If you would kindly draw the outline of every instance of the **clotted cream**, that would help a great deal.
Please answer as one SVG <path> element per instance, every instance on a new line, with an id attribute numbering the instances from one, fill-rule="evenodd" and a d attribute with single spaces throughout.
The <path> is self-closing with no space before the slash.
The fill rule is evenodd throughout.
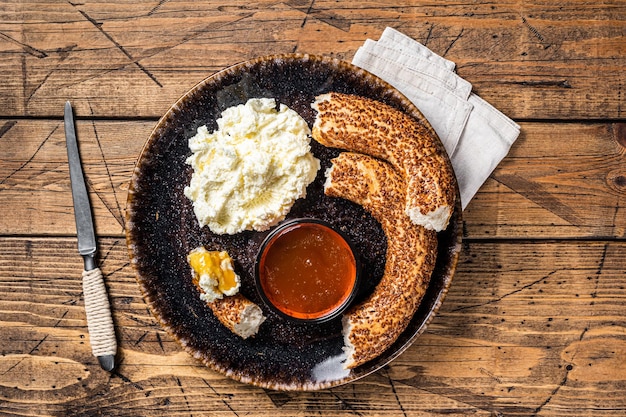
<path id="1" fill-rule="evenodd" d="M 194 212 L 201 227 L 207 225 L 212 232 L 220 234 L 233 234 L 246 230 L 262 231 L 283 220 L 296 200 L 306 196 L 306 188 L 315 178 L 321 162 L 312 155 L 310 147 L 310 130 L 305 120 L 293 110 L 281 103 L 277 110 L 274 98 L 254 98 L 243 104 L 226 109 L 217 121 L 218 129 L 210 133 L 205 125 L 197 129 L 197 134 L 189 140 L 189 148 L 193 153 L 186 161 L 194 170 L 190 183 L 184 190 L 186 196 L 193 202 Z"/>

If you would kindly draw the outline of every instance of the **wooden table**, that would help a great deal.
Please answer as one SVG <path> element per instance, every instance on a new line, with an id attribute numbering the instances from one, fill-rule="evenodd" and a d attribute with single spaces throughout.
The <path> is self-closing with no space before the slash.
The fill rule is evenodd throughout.
<path id="1" fill-rule="evenodd" d="M 626 414 L 626 128 L 624 114 L 626 107 L 626 5 L 623 1 L 587 2 L 470 2 L 368 1 L 200 1 L 58 2 L 6 0 L 0 3 L 0 207 L 0 415 L 154 415 L 279 416 L 340 415 L 621 416 Z M 129 264 L 124 235 L 124 215 L 128 182 L 139 153 L 155 122 L 181 94 L 218 69 L 261 55 L 290 52 L 330 55 L 349 61 L 366 38 L 377 39 L 386 26 L 394 27 L 458 64 L 457 72 L 474 85 L 474 91 L 518 122 L 523 129 L 519 139 L 464 212 L 463 250 L 453 285 L 438 316 L 414 345 L 389 366 L 352 384 L 316 392 L 277 392 L 237 383 L 198 364 L 160 327 L 145 305 Z M 78 257 L 62 120 L 63 103 L 69 99 L 74 104 L 81 150 L 99 236 L 100 260 L 111 299 L 120 348 L 120 366 L 113 375 L 101 370 L 89 347 L 80 276 L 83 261 Z"/>

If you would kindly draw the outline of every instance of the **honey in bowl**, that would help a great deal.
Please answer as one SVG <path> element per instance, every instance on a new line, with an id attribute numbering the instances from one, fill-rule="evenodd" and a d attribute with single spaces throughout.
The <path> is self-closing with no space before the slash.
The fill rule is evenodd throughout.
<path id="1" fill-rule="evenodd" d="M 327 224 L 317 220 L 299 220 L 286 223 L 268 235 L 262 246 L 257 259 L 256 272 L 257 283 L 262 297 L 281 315 L 300 320 L 325 321 L 335 317 L 347 308 L 356 291 L 358 263 L 350 244 L 342 235 Z"/>

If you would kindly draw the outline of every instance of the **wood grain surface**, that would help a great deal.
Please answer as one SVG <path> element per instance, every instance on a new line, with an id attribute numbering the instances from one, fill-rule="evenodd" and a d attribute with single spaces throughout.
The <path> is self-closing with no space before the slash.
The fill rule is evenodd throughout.
<path id="1" fill-rule="evenodd" d="M 157 408 L 148 415 L 195 414 L 211 411 L 215 415 L 285 415 L 394 414 L 402 410 L 408 415 L 428 411 L 458 415 L 490 415 L 495 412 L 505 415 L 559 414 L 564 409 L 592 415 L 619 415 L 623 411 L 626 343 L 626 322 L 623 312 L 626 295 L 624 242 L 543 242 L 521 241 L 503 246 L 500 242 L 471 242 L 464 251 L 455 280 L 441 312 L 423 336 L 392 365 L 356 383 L 315 393 L 285 393 L 268 391 L 229 381 L 195 362 L 160 327 L 144 305 L 127 258 L 124 240 L 116 238 L 100 239 L 101 265 L 109 289 L 121 350 L 121 366 L 112 376 L 100 369 L 88 346 L 79 272 L 82 263 L 76 256 L 73 238 L 5 238 L 1 239 L 0 252 L 0 317 L 3 327 L 2 355 L 0 359 L 0 395 L 3 412 L 27 413 L 34 400 L 41 415 L 143 415 L 143 408 Z"/>
<path id="2" fill-rule="evenodd" d="M 624 416 L 626 411 L 626 165 L 625 37 L 626 5 L 623 1 L 495 2 L 349 1 L 165 1 L 79 2 L 6 0 L 0 3 L 0 207 L 0 415 L 15 416 L 403 416 Z M 522 125 L 519 139 L 464 212 L 463 250 L 454 282 L 439 314 L 412 347 L 384 369 L 355 383 L 316 392 L 278 392 L 237 383 L 200 365 L 167 334 L 149 312 L 130 268 L 123 230 L 128 183 L 138 156 L 158 118 L 185 92 L 202 79 L 227 66 L 262 55 L 295 52 L 335 56 L 348 61 L 367 38 L 376 39 L 390 25 L 457 63 L 457 73 L 472 83 L 475 92 Z M 99 259 L 109 291 L 120 350 L 118 369 L 111 375 L 100 368 L 89 347 L 80 276 L 82 261 L 77 251 L 62 115 L 63 105 L 68 98 L 74 104 L 80 147 L 99 238 Z"/>

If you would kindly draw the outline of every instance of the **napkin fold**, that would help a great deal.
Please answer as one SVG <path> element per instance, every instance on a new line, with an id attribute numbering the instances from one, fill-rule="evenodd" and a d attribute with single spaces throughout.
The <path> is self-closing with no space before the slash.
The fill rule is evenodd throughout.
<path id="1" fill-rule="evenodd" d="M 397 89 L 416 105 L 430 123 L 442 142 L 451 160 L 460 189 L 462 208 L 465 209 L 478 190 L 499 163 L 507 154 L 520 133 L 520 126 L 473 92 L 471 83 L 458 76 L 455 71 L 455 63 L 438 55 L 420 43 L 392 28 L 386 28 L 378 41 L 368 39 L 357 51 L 351 63 L 376 75 L 386 81 Z"/>

